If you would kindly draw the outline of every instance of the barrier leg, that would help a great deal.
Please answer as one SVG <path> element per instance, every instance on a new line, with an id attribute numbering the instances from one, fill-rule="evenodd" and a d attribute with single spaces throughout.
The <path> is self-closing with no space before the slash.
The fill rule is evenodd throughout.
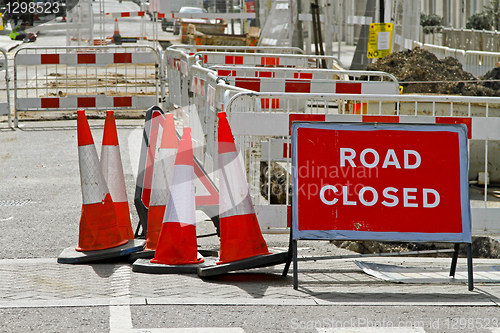
<path id="1" fill-rule="evenodd" d="M 456 267 L 457 263 L 458 255 L 460 244 L 458 243 L 456 243 L 454 247 L 454 251 L 451 264 L 450 272 L 449 276 L 454 277 L 455 275 Z"/>
<path id="2" fill-rule="evenodd" d="M 297 251 L 297 240 L 293 240 L 292 242 L 292 246 L 293 266 L 293 287 L 296 291 L 298 288 L 298 270 Z"/>
<path id="3" fill-rule="evenodd" d="M 284 277 L 286 277 L 288 273 L 293 255 L 292 244 L 293 239 L 292 230 L 290 230 L 289 251 L 288 249 L 288 258 L 285 264 L 285 266 L 282 275 Z"/>
<path id="4" fill-rule="evenodd" d="M 470 244 L 467 244 L 467 256 L 468 276 L 468 287 L 469 291 L 473 291 L 474 287 L 473 278 L 473 273 L 472 254 L 472 244 L 468 243 Z"/>

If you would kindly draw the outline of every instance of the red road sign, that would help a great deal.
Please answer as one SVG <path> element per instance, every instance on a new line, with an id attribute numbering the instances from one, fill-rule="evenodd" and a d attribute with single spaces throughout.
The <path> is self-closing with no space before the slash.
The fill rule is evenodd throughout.
<path id="1" fill-rule="evenodd" d="M 294 239 L 365 239 L 395 241 L 421 241 L 470 242 L 471 238 L 467 166 L 467 131 L 464 125 L 345 124 L 335 123 L 294 123 L 292 133 L 292 155 L 294 168 L 293 235 Z"/>

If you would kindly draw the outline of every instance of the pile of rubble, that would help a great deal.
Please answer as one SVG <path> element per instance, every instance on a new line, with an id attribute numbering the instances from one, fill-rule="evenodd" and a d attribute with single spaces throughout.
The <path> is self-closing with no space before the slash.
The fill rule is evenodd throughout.
<path id="1" fill-rule="evenodd" d="M 471 73 L 464 71 L 460 62 L 456 59 L 452 57 L 447 57 L 443 59 L 439 59 L 432 53 L 424 49 L 417 47 L 412 50 L 407 50 L 394 53 L 378 60 L 367 66 L 367 70 L 378 71 L 383 71 L 394 75 L 402 85 L 404 93 L 464 95 L 463 96 L 500 96 L 500 82 L 486 80 L 500 80 L 500 68 L 493 68 L 483 76 L 476 78 Z"/>

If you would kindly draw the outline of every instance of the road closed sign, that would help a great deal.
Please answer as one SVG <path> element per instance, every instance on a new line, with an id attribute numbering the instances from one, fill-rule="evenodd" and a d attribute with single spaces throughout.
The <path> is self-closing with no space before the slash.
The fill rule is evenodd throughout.
<path id="1" fill-rule="evenodd" d="M 471 227 L 468 184 L 467 129 L 464 125 L 446 124 L 419 125 L 359 123 L 337 123 L 299 122 L 292 124 L 293 196 L 292 230 L 294 239 L 341 239 L 364 240 L 442 242 L 471 243 Z"/>

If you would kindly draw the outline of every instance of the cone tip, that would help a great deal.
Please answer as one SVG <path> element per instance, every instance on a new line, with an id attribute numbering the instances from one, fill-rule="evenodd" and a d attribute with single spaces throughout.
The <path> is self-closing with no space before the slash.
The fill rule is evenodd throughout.
<path id="1" fill-rule="evenodd" d="M 189 127 L 184 127 L 183 130 L 183 134 L 190 135 L 191 133 L 191 128 Z"/>
<path id="2" fill-rule="evenodd" d="M 217 115 L 219 119 L 226 119 L 226 112 L 219 112 Z"/>
<path id="3" fill-rule="evenodd" d="M 113 116 L 114 115 L 114 111 L 110 110 L 109 110 L 105 113 L 107 113 L 107 116 Z"/>

